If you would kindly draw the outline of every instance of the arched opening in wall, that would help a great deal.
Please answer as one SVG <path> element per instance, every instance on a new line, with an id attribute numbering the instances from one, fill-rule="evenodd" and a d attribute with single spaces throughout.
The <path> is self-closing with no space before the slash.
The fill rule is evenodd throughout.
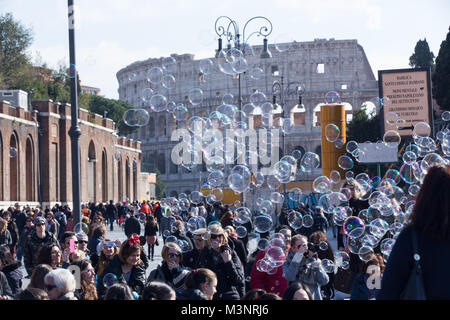
<path id="1" fill-rule="evenodd" d="M 134 158 L 132 165 L 133 175 L 133 192 L 134 200 L 139 200 L 138 198 L 137 181 L 137 162 Z"/>
<path id="2" fill-rule="evenodd" d="M 324 103 L 320 103 L 314 107 L 313 112 L 313 126 L 315 127 L 320 126 L 320 120 L 321 120 L 320 116 L 321 106 L 325 104 Z"/>
<path id="3" fill-rule="evenodd" d="M 102 187 L 102 201 L 105 202 L 109 200 L 108 197 L 108 186 L 107 171 L 108 173 L 107 164 L 107 156 L 106 151 L 107 150 L 103 149 L 102 156 L 102 177 L 101 181 Z"/>
<path id="4" fill-rule="evenodd" d="M 162 174 L 166 174 L 166 166 L 165 155 L 164 153 L 160 153 L 159 155 L 158 153 L 157 167 L 161 175 Z"/>
<path id="5" fill-rule="evenodd" d="M 3 146 L 2 135 L 0 131 L 0 201 L 3 201 L 4 199 L 4 192 L 3 181 L 4 177 L 3 170 Z"/>
<path id="6" fill-rule="evenodd" d="M 130 193 L 130 162 L 128 158 L 126 159 L 125 168 L 125 176 L 126 174 L 125 181 L 125 195 L 128 200 L 126 201 L 132 201 Z"/>
<path id="7" fill-rule="evenodd" d="M 19 148 L 17 134 L 14 132 L 11 136 L 10 140 L 9 159 L 9 184 L 10 194 L 9 201 L 19 201 L 19 193 L 20 195 L 19 188 L 20 190 L 19 183 Z"/>
<path id="8" fill-rule="evenodd" d="M 28 137 L 26 143 L 26 153 L 25 151 L 26 159 L 26 175 L 25 180 L 26 186 L 26 200 L 29 201 L 35 201 L 35 168 L 34 161 L 35 163 L 34 150 L 33 143 L 31 137 Z"/>
<path id="9" fill-rule="evenodd" d="M 97 162 L 95 147 L 93 141 L 91 140 L 89 144 L 88 155 L 88 171 L 87 175 L 88 179 L 87 178 L 88 184 L 88 201 L 92 202 L 96 202 L 96 160 Z"/>
<path id="10" fill-rule="evenodd" d="M 166 120 L 165 116 L 160 116 L 158 119 L 158 129 L 157 136 L 165 136 L 166 134 Z"/>
<path id="11" fill-rule="evenodd" d="M 120 157 L 117 162 L 118 168 L 117 173 L 118 171 L 118 201 L 123 201 L 123 170 L 122 161 Z"/>
<path id="12" fill-rule="evenodd" d="M 291 109 L 290 115 L 294 125 L 305 125 L 306 123 L 306 111 L 303 105 L 295 105 L 294 108 Z"/>
<path id="13" fill-rule="evenodd" d="M 320 145 L 316 147 L 315 152 L 319 157 L 320 161 L 319 169 L 320 168 L 322 168 L 322 156 L 321 151 L 321 147 Z"/>
<path id="14" fill-rule="evenodd" d="M 352 120 L 353 116 L 353 108 L 351 104 L 346 102 L 342 103 L 344 105 L 345 115 L 345 119 L 346 123 L 348 123 Z M 368 107 L 369 105 L 368 111 L 369 113 L 373 113 L 373 115 L 376 115 L 376 108 L 374 104 L 370 102 L 369 101 Z M 374 107 L 373 108 L 369 108 L 371 107 L 370 104 Z"/>
<path id="15" fill-rule="evenodd" d="M 149 138 L 151 138 L 155 136 L 155 121 L 154 117 L 150 117 L 149 120 L 148 126 L 147 127 L 148 131 L 147 133 Z"/>

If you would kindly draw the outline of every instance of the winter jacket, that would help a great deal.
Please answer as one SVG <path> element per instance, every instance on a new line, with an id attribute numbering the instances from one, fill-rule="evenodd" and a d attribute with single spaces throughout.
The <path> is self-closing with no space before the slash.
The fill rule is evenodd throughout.
<path id="1" fill-rule="evenodd" d="M 151 224 L 146 224 L 145 227 L 144 232 L 144 236 L 156 236 L 158 231 L 158 228 L 157 223 L 155 226 L 149 225 Z"/>
<path id="2" fill-rule="evenodd" d="M 225 263 L 220 253 L 213 249 L 209 248 L 204 248 L 200 254 L 199 261 L 199 267 L 210 269 L 212 271 L 216 274 L 218 283 L 217 286 L 217 291 L 213 298 L 215 300 L 240 300 L 242 293 L 242 288 L 245 288 L 244 270 L 239 258 L 234 250 L 231 250 L 232 257 L 231 261 Z"/>
<path id="3" fill-rule="evenodd" d="M 15 262 L 4 267 L 2 270 L 6 277 L 9 285 L 14 296 L 15 295 L 22 289 L 22 282 L 23 276 L 22 272 L 20 268 L 22 264 L 20 261 L 15 261 Z"/>
<path id="4" fill-rule="evenodd" d="M 328 282 L 329 278 L 321 263 L 320 264 L 320 259 L 317 260 L 308 267 L 306 263 L 306 258 L 303 254 L 300 261 L 294 260 L 295 253 L 293 251 L 289 251 L 287 258 L 283 266 L 283 274 L 286 279 L 291 283 L 297 281 L 301 282 L 309 288 L 314 300 L 322 300 L 321 291 L 321 286 L 325 286 Z"/>
<path id="5" fill-rule="evenodd" d="M 28 274 L 31 275 L 35 266 L 37 265 L 37 256 L 40 248 L 48 244 L 54 244 L 59 243 L 55 237 L 52 233 L 45 231 L 45 234 L 43 238 L 38 237 L 34 229 L 31 234 L 30 234 L 25 242 L 25 245 L 23 249 L 24 264 Z"/>
<path id="6" fill-rule="evenodd" d="M 10 300 L 14 299 L 13 298 L 13 294 L 8 282 L 7 278 L 4 273 L 0 271 L 0 296 L 5 296 Z"/>
<path id="7" fill-rule="evenodd" d="M 118 211 L 115 205 L 113 204 L 108 204 L 106 207 L 106 218 L 109 219 L 115 219 L 118 215 Z"/>
<path id="8" fill-rule="evenodd" d="M 27 215 L 24 211 L 15 210 L 12 216 L 12 217 L 15 221 L 18 229 L 19 235 L 21 234 L 24 227 L 26 223 L 25 222 Z"/>
<path id="9" fill-rule="evenodd" d="M 141 232 L 141 226 L 139 221 L 136 217 L 132 216 L 125 220 L 124 231 L 128 239 L 132 234 L 136 234 L 139 236 Z"/>
<path id="10" fill-rule="evenodd" d="M 230 237 L 228 238 L 231 243 L 233 243 L 234 248 L 233 248 L 240 260 L 244 269 L 244 271 L 247 263 L 247 259 L 248 253 L 245 246 L 241 240 Z"/>
<path id="11" fill-rule="evenodd" d="M 176 299 L 177 300 L 207 300 L 206 296 L 205 296 L 201 290 L 197 289 L 193 289 L 189 288 L 189 289 L 182 290 L 181 292 L 177 294 Z"/>
<path id="12" fill-rule="evenodd" d="M 186 288 L 184 283 L 186 278 L 190 273 L 190 268 L 187 268 L 181 265 L 175 268 L 170 271 L 165 261 L 163 261 L 160 266 L 159 264 L 156 269 L 152 270 L 147 280 L 148 282 L 155 281 L 160 281 L 165 283 L 172 287 L 177 293 Z"/>
<path id="13" fill-rule="evenodd" d="M 350 297 L 350 300 L 364 300 L 375 299 L 375 298 L 379 291 L 380 290 L 376 289 L 369 290 L 367 286 L 367 282 L 369 275 L 367 274 L 358 274 L 360 275 L 356 276 L 354 280 L 352 285 L 352 289 Z"/>
<path id="14" fill-rule="evenodd" d="M 324 216 L 320 214 L 314 214 L 312 215 L 313 219 L 313 224 L 312 228 L 311 233 L 318 231 L 321 231 L 326 234 L 328 227 L 328 221 L 325 216 Z"/>
<path id="15" fill-rule="evenodd" d="M 161 228 L 160 232 L 164 234 L 164 231 L 169 230 L 167 231 L 171 232 L 171 224 L 174 220 L 174 217 L 170 216 L 163 216 L 161 219 Z"/>
<path id="16" fill-rule="evenodd" d="M 8 222 L 8 224 L 7 228 L 10 233 L 12 241 L 11 248 L 13 248 L 17 246 L 19 239 L 19 232 L 16 224 L 13 218 Z M 13 252 L 13 250 L 10 251 Z"/>
<path id="17" fill-rule="evenodd" d="M 277 268 L 276 273 L 269 275 L 268 273 L 259 271 L 256 267 L 258 261 L 264 258 L 265 254 L 265 250 L 260 250 L 256 255 L 251 271 L 250 276 L 250 285 L 251 289 L 262 289 L 269 293 L 274 293 L 281 297 L 283 296 L 284 292 L 288 288 L 288 283 L 287 279 L 283 275 L 283 270 L 281 266 Z"/>
<path id="18" fill-rule="evenodd" d="M 450 241 L 446 240 L 435 240 L 426 238 L 416 231 L 418 243 L 418 253 L 420 256 L 420 265 L 422 270 L 424 287 L 427 300 L 446 300 L 450 299 L 450 278 L 448 275 L 448 266 L 450 262 Z M 386 265 L 381 283 L 381 289 L 376 299 L 379 300 L 398 300 L 408 281 L 414 264 L 412 236 L 413 227 L 405 227 L 400 233 L 393 247 Z"/>
<path id="19" fill-rule="evenodd" d="M 141 264 L 134 266 L 131 270 L 131 274 L 128 282 L 126 281 L 122 271 L 122 263 L 120 260 L 118 255 L 115 255 L 109 264 L 104 268 L 103 272 L 99 278 L 97 282 L 97 292 L 99 299 L 103 298 L 104 294 L 106 293 L 106 289 L 103 284 L 103 279 L 105 275 L 109 273 L 113 273 L 117 278 L 119 282 L 127 283 L 129 287 L 139 295 L 141 294 L 144 288 L 145 284 L 145 270 Z"/>
<path id="20" fill-rule="evenodd" d="M 64 301 L 71 300 L 78 300 L 74 293 L 75 292 L 69 292 L 65 293 L 65 294 L 61 296 L 57 299 L 56 300 Z"/>
<path id="21" fill-rule="evenodd" d="M 97 253 L 97 248 L 98 244 L 104 240 L 104 238 L 102 237 L 92 237 L 88 239 L 88 243 L 87 248 L 91 253 Z"/>
<path id="22" fill-rule="evenodd" d="M 196 269 L 202 267 L 198 265 L 199 263 L 199 259 L 201 251 L 195 248 L 185 253 L 183 253 L 183 258 L 181 262 L 181 264 L 192 269 Z"/>
<path id="23" fill-rule="evenodd" d="M 10 249 L 12 245 L 12 240 L 11 235 L 9 231 L 10 230 L 5 230 L 4 232 L 0 234 L 0 246 L 8 246 Z"/>

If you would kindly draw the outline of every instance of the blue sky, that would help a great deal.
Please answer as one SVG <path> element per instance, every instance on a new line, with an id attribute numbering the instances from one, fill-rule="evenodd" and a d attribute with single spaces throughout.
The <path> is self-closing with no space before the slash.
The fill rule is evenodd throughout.
<path id="1" fill-rule="evenodd" d="M 445 39 L 450 23 L 450 0 L 423 1 L 419 0 L 309 0 L 262 0 L 256 1 L 218 0 L 94 0 L 75 0 L 77 25 L 76 34 L 77 64 L 83 84 L 101 88 L 103 95 L 109 98 L 118 98 L 116 72 L 135 61 L 167 56 L 173 53 L 194 53 L 196 59 L 213 56 L 216 45 L 214 23 L 218 16 L 227 15 L 237 21 L 241 28 L 249 18 L 260 15 L 270 18 L 274 30 L 269 38 L 269 43 L 279 40 L 311 41 L 317 38 L 356 39 L 363 47 L 376 76 L 379 69 L 409 68 L 408 62 L 417 41 L 426 37 L 432 51 L 437 56 L 441 42 Z M 38 55 L 50 66 L 55 68 L 61 60 L 68 64 L 68 41 L 67 0 L 0 0 L 0 13 L 10 12 L 26 26 L 33 29 L 34 41 L 29 53 L 36 62 Z M 253 43 L 260 44 L 261 40 L 255 37 Z"/>

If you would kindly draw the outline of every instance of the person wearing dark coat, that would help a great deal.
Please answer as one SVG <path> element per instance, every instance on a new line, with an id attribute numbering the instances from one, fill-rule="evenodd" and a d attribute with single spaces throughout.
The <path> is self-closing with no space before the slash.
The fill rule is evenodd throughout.
<path id="1" fill-rule="evenodd" d="M 110 202 L 106 207 L 106 218 L 110 223 L 110 231 L 114 231 L 114 226 L 113 228 L 115 218 L 118 216 L 118 211 L 116 207 L 113 203 L 113 200 L 110 200 Z"/>
<path id="2" fill-rule="evenodd" d="M 8 247 L 2 246 L 0 249 L 0 269 L 5 275 L 7 279 L 13 295 L 16 295 L 20 291 L 22 287 L 22 283 L 23 275 L 20 269 L 21 265 L 22 265 L 20 261 L 15 260 Z"/>
<path id="3" fill-rule="evenodd" d="M 203 249 L 199 258 L 199 265 L 203 268 L 211 269 L 217 276 L 217 291 L 213 299 L 216 300 L 238 300 L 241 298 L 242 288 L 245 288 L 244 270 L 239 258 L 234 250 L 232 250 L 228 244 L 226 233 L 221 226 L 214 224 L 209 226 L 210 238 L 208 241 L 208 246 Z"/>
<path id="4" fill-rule="evenodd" d="M 35 220 L 35 228 L 32 232 L 28 237 L 25 243 L 24 250 L 24 262 L 27 273 L 31 276 L 34 268 L 37 264 L 37 256 L 40 248 L 48 244 L 57 244 L 58 242 L 55 236 L 51 233 L 45 230 L 45 220 L 41 217 L 37 217 Z"/>
<path id="5" fill-rule="evenodd" d="M 27 214 L 22 210 L 20 210 L 20 206 L 16 203 L 16 209 L 13 211 L 12 216 L 13 220 L 16 222 L 18 233 L 18 240 L 16 252 L 17 258 L 20 261 L 22 259 L 22 255 L 23 249 L 22 240 L 23 240 L 21 236 L 23 232 L 24 227 L 26 223 Z"/>
<path id="6" fill-rule="evenodd" d="M 103 283 L 104 278 L 106 274 L 111 273 L 115 275 L 118 282 L 126 283 L 131 289 L 139 295 L 141 295 L 145 285 L 145 270 L 140 260 L 140 257 L 142 250 L 138 237 L 133 237 L 128 240 L 123 242 L 118 255 L 115 255 L 109 264 L 105 268 L 102 273 L 97 282 L 97 291 L 99 299 L 102 299 L 106 293 L 106 289 Z"/>
<path id="7" fill-rule="evenodd" d="M 183 265 L 192 269 L 196 269 L 200 267 L 198 264 L 201 251 L 204 249 L 208 242 L 204 240 L 203 237 L 207 230 L 206 228 L 202 228 L 196 230 L 192 232 L 193 238 L 193 242 L 194 246 L 192 250 L 183 253 L 183 258 L 182 263 Z"/>
<path id="8" fill-rule="evenodd" d="M 132 234 L 136 234 L 139 236 L 141 232 L 141 225 L 139 220 L 134 216 L 134 212 L 132 211 L 130 212 L 131 216 L 125 220 L 124 231 L 128 239 Z"/>
<path id="9" fill-rule="evenodd" d="M 8 282 L 7 278 L 4 273 L 0 271 L 0 300 L 13 300 L 13 294 Z"/>
<path id="10" fill-rule="evenodd" d="M 3 220 L 4 218 L 7 222 L 7 228 L 11 236 L 12 244 L 11 242 L 10 248 L 12 253 L 15 254 L 17 246 L 19 239 L 19 234 L 17 226 L 14 219 L 11 216 L 11 212 L 6 210 L 3 214 Z"/>

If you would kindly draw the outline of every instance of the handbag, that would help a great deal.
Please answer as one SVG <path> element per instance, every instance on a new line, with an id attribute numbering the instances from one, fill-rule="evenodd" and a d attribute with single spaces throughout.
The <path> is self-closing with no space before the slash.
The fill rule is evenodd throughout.
<path id="1" fill-rule="evenodd" d="M 413 256 L 414 264 L 406 285 L 406 286 L 400 296 L 401 300 L 426 300 L 425 290 L 424 285 L 422 268 L 420 264 L 420 256 L 418 252 L 418 243 L 416 231 L 412 229 L 413 252 Z"/>
<path id="2" fill-rule="evenodd" d="M 356 274 L 349 269 L 343 269 L 339 268 L 335 276 L 334 283 L 334 289 L 344 293 L 349 294 L 351 293 L 353 281 L 357 274 Z"/>

